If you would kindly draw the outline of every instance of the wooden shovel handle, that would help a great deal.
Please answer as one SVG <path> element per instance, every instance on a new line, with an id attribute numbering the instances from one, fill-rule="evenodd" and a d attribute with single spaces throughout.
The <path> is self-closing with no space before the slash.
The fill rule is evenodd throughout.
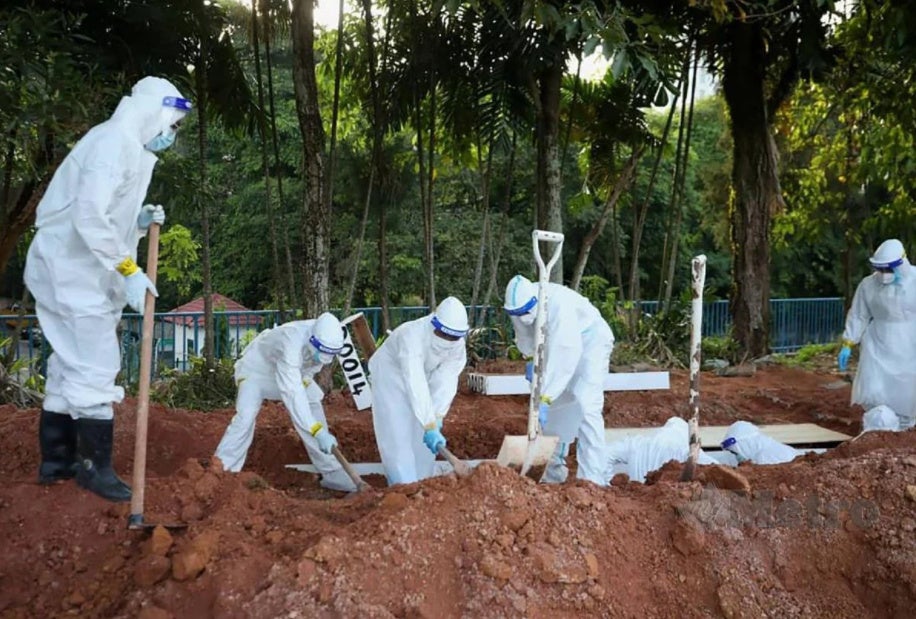
<path id="1" fill-rule="evenodd" d="M 332 447 L 332 453 L 341 465 L 344 470 L 351 479 L 357 488 L 357 492 L 361 492 L 369 489 L 372 487 L 366 482 L 365 482 L 343 455 L 337 446 Z"/>
<path id="2" fill-rule="evenodd" d="M 143 316 L 139 374 L 138 399 L 132 484 L 131 517 L 132 521 L 141 521 L 144 509 L 149 399 L 151 376 L 155 305 L 155 298 L 151 292 L 146 290 Z M 148 233 L 148 254 L 146 274 L 150 281 L 155 285 L 157 273 L 160 224 L 151 223 Z"/>
<path id="3" fill-rule="evenodd" d="M 471 473 L 471 469 L 465 462 L 459 459 L 446 448 L 447 447 L 439 447 L 438 452 L 444 459 L 446 459 L 453 468 L 459 477 L 468 477 Z"/>

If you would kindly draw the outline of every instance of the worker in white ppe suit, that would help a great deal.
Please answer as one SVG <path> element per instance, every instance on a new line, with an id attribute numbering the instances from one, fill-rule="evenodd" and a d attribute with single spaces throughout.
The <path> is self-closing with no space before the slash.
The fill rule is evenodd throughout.
<path id="1" fill-rule="evenodd" d="M 239 472 L 243 467 L 254 435 L 256 419 L 264 400 L 281 400 L 289 412 L 294 428 L 301 438 L 312 462 L 321 475 L 320 484 L 325 488 L 349 492 L 357 489 L 331 451 L 339 443 L 328 430 L 322 403 L 324 394 L 313 378 L 326 365 L 331 364 L 344 345 L 343 327 L 334 315 L 325 312 L 314 320 L 293 321 L 260 333 L 245 349 L 235 365 L 235 377 L 238 388 L 236 411 L 215 452 L 226 471 Z"/>
<path id="2" fill-rule="evenodd" d="M 179 125 L 192 106 L 168 80 L 148 76 L 137 83 L 108 120 L 92 128 L 74 147 L 57 169 L 37 209 L 36 232 L 28 252 L 24 280 L 36 301 L 36 313 L 43 333 L 54 350 L 48 361 L 45 396 L 39 431 L 42 459 L 38 477 L 41 484 L 74 477 L 79 485 L 111 501 L 130 501 L 131 488 L 117 477 L 111 465 L 113 434 L 113 403 L 122 401 L 125 391 L 114 383 L 120 368 L 120 348 L 116 331 L 125 304 L 141 313 L 147 291 L 156 296 L 156 289 L 136 262 L 138 242 L 152 223 L 164 223 L 163 207 L 143 204 L 157 158 L 156 153 L 172 145 Z"/>
<path id="3" fill-rule="evenodd" d="M 570 444 L 577 439 L 577 477 L 601 485 L 607 485 L 605 473 L 607 463 L 603 420 L 604 384 L 614 343 L 612 330 L 595 307 L 585 297 L 562 285 L 547 283 L 546 352 L 539 416 L 542 431 L 545 435 L 558 436 L 560 440 L 542 478 L 545 483 L 562 483 L 568 475 L 566 460 Z M 515 331 L 515 343 L 522 355 L 533 359 L 535 352 L 535 319 L 537 310 L 538 286 L 523 276 L 517 274 L 508 282 L 503 306 L 510 318 Z"/>
<path id="4" fill-rule="evenodd" d="M 746 461 L 764 465 L 790 462 L 798 456 L 800 452 L 761 433 L 757 426 L 749 422 L 743 421 L 738 421 L 730 425 L 721 444 L 721 448 L 735 455 L 739 463 Z"/>
<path id="5" fill-rule="evenodd" d="M 870 409 L 863 414 L 862 427 L 862 432 L 875 431 L 896 431 L 900 430 L 899 419 L 895 412 L 886 405 L 879 405 Z"/>
<path id="6" fill-rule="evenodd" d="M 662 427 L 647 435 L 634 435 L 608 444 L 608 469 L 605 475 L 609 481 L 618 472 L 625 472 L 631 481 L 643 483 L 650 472 L 660 469 L 669 461 L 686 462 L 689 455 L 689 427 L 686 421 L 679 417 L 671 417 Z M 698 457 L 698 465 L 718 464 L 715 460 L 701 450 Z"/>
<path id="7" fill-rule="evenodd" d="M 432 476 L 438 448 L 447 446 L 442 431 L 443 421 L 457 392 L 459 376 L 466 366 L 465 337 L 469 328 L 466 308 L 456 297 L 448 297 L 441 302 L 432 315 L 404 323 L 395 328 L 369 360 L 374 432 L 389 485 L 415 482 Z"/>
<path id="8" fill-rule="evenodd" d="M 858 286 L 846 319 L 842 348 L 838 360 L 839 370 L 846 369 L 853 345 L 860 344 L 859 361 L 850 401 L 867 409 L 883 404 L 891 408 L 899 418 L 900 429 L 905 430 L 916 425 L 916 273 L 906 257 L 902 243 L 895 238 L 882 243 L 868 260 L 875 272 L 863 279 Z"/>

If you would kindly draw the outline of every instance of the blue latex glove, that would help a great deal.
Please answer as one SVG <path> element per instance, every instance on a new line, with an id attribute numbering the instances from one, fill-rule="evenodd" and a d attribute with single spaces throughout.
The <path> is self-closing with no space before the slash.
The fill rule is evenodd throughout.
<path id="1" fill-rule="evenodd" d="M 542 429 L 546 426 L 548 419 L 548 412 L 550 405 L 545 402 L 540 402 L 538 409 L 538 417 L 539 423 Z"/>
<path id="2" fill-rule="evenodd" d="M 528 382 L 533 382 L 534 362 L 530 361 L 526 363 L 525 370 L 525 377 Z"/>
<path id="3" fill-rule="evenodd" d="M 431 429 L 424 432 L 423 441 L 426 446 L 434 455 L 438 453 L 439 447 L 446 447 L 446 440 L 445 438 L 439 429 Z"/>
<path id="4" fill-rule="evenodd" d="M 127 304 L 136 312 L 143 313 L 146 299 L 146 292 L 149 291 L 154 297 L 158 297 L 158 293 L 156 287 L 142 270 L 141 268 L 125 278 L 125 294 Z"/>
<path id="5" fill-rule="evenodd" d="M 147 230 L 153 222 L 163 226 L 165 219 L 164 208 L 160 205 L 147 204 L 142 207 L 138 219 L 138 227 L 142 230 Z"/>
<path id="6" fill-rule="evenodd" d="M 851 348 L 848 346 L 843 346 L 839 354 L 838 359 L 838 367 L 840 371 L 846 371 L 847 369 L 849 360 L 851 356 Z"/>
<path id="7" fill-rule="evenodd" d="M 325 428 L 321 428 L 314 436 L 318 442 L 321 452 L 327 454 L 331 454 L 333 448 L 338 445 L 337 439 Z"/>

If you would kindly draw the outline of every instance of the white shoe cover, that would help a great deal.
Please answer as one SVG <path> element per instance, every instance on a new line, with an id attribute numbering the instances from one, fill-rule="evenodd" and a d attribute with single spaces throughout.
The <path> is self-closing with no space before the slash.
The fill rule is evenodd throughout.
<path id="1" fill-rule="evenodd" d="M 341 468 L 328 473 L 323 473 L 320 480 L 320 486 L 327 489 L 345 492 L 354 492 L 357 490 L 356 486 L 343 469 Z"/>
<path id="2" fill-rule="evenodd" d="M 544 473 L 541 478 L 540 482 L 550 484 L 559 484 L 564 483 L 567 479 L 569 471 L 567 466 L 563 462 L 557 461 L 551 461 L 547 466 Z"/>

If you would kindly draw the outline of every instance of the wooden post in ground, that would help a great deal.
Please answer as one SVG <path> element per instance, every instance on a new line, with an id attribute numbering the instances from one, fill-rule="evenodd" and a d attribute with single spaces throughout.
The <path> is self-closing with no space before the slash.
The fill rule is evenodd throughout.
<path id="1" fill-rule="evenodd" d="M 699 378 L 701 359 L 702 318 L 703 306 L 703 290 L 705 282 L 706 256 L 701 254 L 692 260 L 692 311 L 691 330 L 689 404 L 691 415 L 689 422 L 689 455 L 681 476 L 681 481 L 692 481 L 701 447 L 699 431 Z"/>

